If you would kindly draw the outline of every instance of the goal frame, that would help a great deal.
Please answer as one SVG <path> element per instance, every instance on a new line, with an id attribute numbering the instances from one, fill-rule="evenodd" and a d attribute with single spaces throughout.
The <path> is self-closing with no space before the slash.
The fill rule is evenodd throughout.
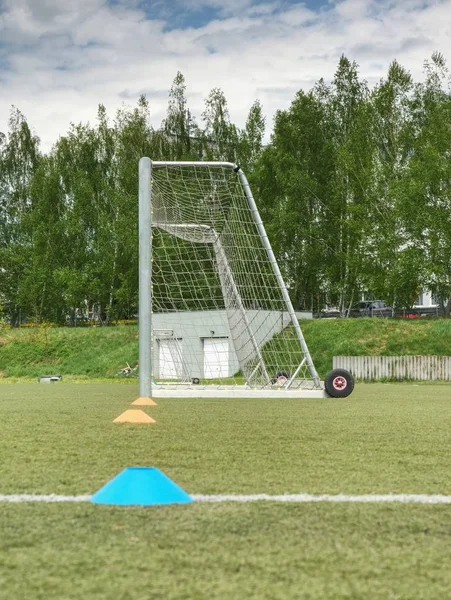
<path id="1" fill-rule="evenodd" d="M 231 162 L 191 161 L 153 161 L 146 156 L 139 160 L 139 394 L 141 398 L 164 397 L 274 397 L 299 397 L 318 398 L 327 396 L 314 365 L 286 286 L 257 207 L 247 178 L 239 165 Z M 265 250 L 278 284 L 292 324 L 302 349 L 304 357 L 296 370 L 281 388 L 269 389 L 253 389 L 248 386 L 201 386 L 197 385 L 189 386 L 184 389 L 180 386 L 167 384 L 161 387 L 153 381 L 152 372 L 153 355 L 152 306 L 152 170 L 166 167 L 190 167 L 223 168 L 232 170 L 237 174 Z M 304 364 L 308 368 L 314 387 L 310 389 L 300 388 L 293 389 L 289 388 Z"/>

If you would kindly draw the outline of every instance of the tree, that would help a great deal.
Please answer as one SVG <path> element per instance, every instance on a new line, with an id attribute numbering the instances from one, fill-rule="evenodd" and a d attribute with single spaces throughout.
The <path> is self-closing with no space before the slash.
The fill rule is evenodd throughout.
<path id="1" fill-rule="evenodd" d="M 444 88 L 448 75 L 445 61 L 442 55 L 435 53 L 430 61 L 425 62 L 425 82 L 416 85 L 411 102 L 411 121 L 412 140 L 408 165 L 399 181 L 398 192 L 405 231 L 406 245 L 413 248 L 421 248 L 423 277 L 422 282 L 425 288 L 431 290 L 439 299 L 442 314 L 450 315 L 451 305 L 451 196 L 449 183 L 451 179 L 451 132 L 450 128 L 451 116 L 451 96 L 449 90 Z"/>
<path id="2" fill-rule="evenodd" d="M 411 308 L 420 292 L 423 270 L 422 252 L 411 244 L 406 234 L 402 205 L 404 172 L 408 166 L 412 147 L 411 108 L 411 98 L 413 83 L 411 76 L 396 60 L 390 65 L 387 77 L 376 86 L 371 96 L 371 101 L 374 111 L 374 136 L 376 149 L 375 162 L 374 191 L 371 206 L 371 214 L 374 224 L 373 233 L 369 239 L 369 248 L 374 259 L 367 286 L 377 295 L 384 298 L 398 308 Z"/>
<path id="3" fill-rule="evenodd" d="M 247 118 L 244 130 L 239 132 L 239 137 L 238 154 L 239 162 L 245 172 L 250 173 L 254 170 L 256 163 L 261 154 L 263 146 L 263 141 L 265 130 L 265 119 L 260 101 L 256 100 L 251 107 Z"/>
<path id="4" fill-rule="evenodd" d="M 270 147 L 265 149 L 256 169 L 256 177 L 260 178 L 259 194 L 263 197 L 265 218 L 269 220 L 269 229 L 295 304 L 307 308 L 319 310 L 326 303 L 338 305 L 343 314 L 356 299 L 364 284 L 366 238 L 370 227 L 366 217 L 373 170 L 373 143 L 371 125 L 372 115 L 368 100 L 369 94 L 366 83 L 359 80 L 357 66 L 342 56 L 333 83 L 329 87 L 321 79 L 310 93 L 298 92 L 289 110 L 277 112 Z"/>
<path id="5" fill-rule="evenodd" d="M 186 93 L 186 86 L 185 79 L 181 72 L 178 72 L 173 82 L 169 95 L 169 101 L 166 119 L 163 122 L 162 129 L 166 143 L 165 159 L 170 160 L 200 160 L 202 157 L 202 152 L 203 142 L 201 133 L 190 111 L 187 106 Z"/>
<path id="6" fill-rule="evenodd" d="M 8 134 L 0 146 L 0 287 L 3 298 L 3 307 L 8 319 L 15 324 L 34 312 L 33 300 L 26 292 L 26 277 L 32 277 L 31 266 L 33 262 L 33 233 L 31 225 L 31 217 L 33 209 L 32 199 L 30 195 L 30 185 L 34 174 L 40 163 L 39 140 L 32 132 L 23 114 L 14 107 L 10 114 Z"/>
<path id="7" fill-rule="evenodd" d="M 205 108 L 202 114 L 202 119 L 204 123 L 204 128 L 203 133 L 206 143 L 206 160 L 221 160 L 233 162 L 237 160 L 238 134 L 237 128 L 231 122 L 226 98 L 222 90 L 218 88 L 213 88 L 210 92 L 205 102 Z"/>
<path id="8" fill-rule="evenodd" d="M 369 91 L 366 82 L 359 79 L 357 64 L 342 56 L 332 83 L 327 104 L 328 128 L 333 151 L 334 173 L 330 181 L 327 204 L 329 211 L 324 223 L 328 244 L 333 249 L 334 255 L 329 271 L 331 297 L 343 315 L 358 300 L 361 293 L 366 287 L 366 274 L 372 257 L 368 255 L 367 242 L 373 225 L 367 212 L 372 199 L 370 193 L 373 177 L 374 140 L 372 134 L 372 113 L 369 101 Z"/>
<path id="9" fill-rule="evenodd" d="M 324 107 L 313 92 L 307 94 L 299 91 L 288 110 L 277 112 L 270 144 L 263 152 L 257 163 L 253 178 L 256 194 L 260 200 L 261 212 L 284 276 L 288 284 L 295 306 L 308 308 L 317 307 L 326 299 L 326 273 L 327 257 L 331 250 L 324 241 L 323 220 L 327 207 L 328 183 L 333 173 L 333 165 L 331 161 L 331 150 L 325 130 L 325 112 Z"/>

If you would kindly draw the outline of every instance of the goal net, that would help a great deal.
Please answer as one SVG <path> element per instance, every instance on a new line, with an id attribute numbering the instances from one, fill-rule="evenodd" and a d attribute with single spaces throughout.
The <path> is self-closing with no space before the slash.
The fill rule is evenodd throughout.
<path id="1" fill-rule="evenodd" d="M 249 388 L 320 388 L 320 383 L 278 266 L 271 248 L 246 178 L 240 168 L 230 163 L 165 163 L 148 161 L 150 182 L 148 196 L 151 203 L 150 228 L 151 256 L 151 322 L 152 340 L 151 359 L 152 383 L 168 383 L 214 385 L 243 385 Z M 171 335 L 161 335 L 162 331 L 170 331 Z M 143 278 L 139 285 L 147 285 Z M 140 336 L 146 334 L 140 328 Z M 140 238 L 143 231 L 140 223 Z"/>

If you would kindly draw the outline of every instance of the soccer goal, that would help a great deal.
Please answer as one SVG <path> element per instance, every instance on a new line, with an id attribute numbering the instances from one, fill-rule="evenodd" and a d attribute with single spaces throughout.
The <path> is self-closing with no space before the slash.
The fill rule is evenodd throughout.
<path id="1" fill-rule="evenodd" d="M 289 397 L 322 397 L 326 394 L 344 396 L 352 392 L 353 380 L 347 371 L 334 372 L 325 383 L 320 380 L 312 360 L 280 269 L 272 249 L 245 174 L 237 164 L 223 162 L 158 162 L 142 157 L 139 167 L 139 338 L 140 397 L 266 397 L 274 395 Z"/>

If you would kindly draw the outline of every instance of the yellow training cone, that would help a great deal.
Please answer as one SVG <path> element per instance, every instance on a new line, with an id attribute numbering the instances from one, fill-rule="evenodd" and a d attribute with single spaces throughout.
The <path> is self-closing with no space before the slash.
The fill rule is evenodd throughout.
<path id="1" fill-rule="evenodd" d="M 151 398 L 149 397 L 140 397 L 133 402 L 132 401 L 132 405 L 139 406 L 154 406 L 158 404 Z"/>
<path id="2" fill-rule="evenodd" d="M 113 421 L 115 423 L 155 423 L 156 421 L 151 417 L 141 410 L 137 409 L 128 409 Z"/>

